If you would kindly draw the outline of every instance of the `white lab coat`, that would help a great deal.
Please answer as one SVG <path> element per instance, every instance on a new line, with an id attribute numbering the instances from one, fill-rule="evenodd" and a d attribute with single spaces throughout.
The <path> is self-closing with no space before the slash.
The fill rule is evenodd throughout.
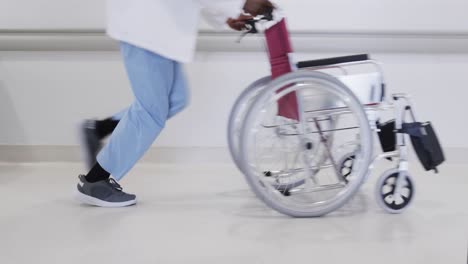
<path id="1" fill-rule="evenodd" d="M 244 0 L 107 0 L 107 32 L 110 37 L 120 41 L 124 41 L 151 51 L 168 58 L 181 62 L 188 62 L 192 60 L 195 48 L 199 17 L 202 12 L 208 17 L 207 21 L 220 25 L 224 24 L 228 17 L 237 17 L 240 13 Z"/>

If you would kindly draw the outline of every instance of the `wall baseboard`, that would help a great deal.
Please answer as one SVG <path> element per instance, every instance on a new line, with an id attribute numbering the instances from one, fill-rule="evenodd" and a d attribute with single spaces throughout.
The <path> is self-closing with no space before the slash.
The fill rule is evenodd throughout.
<path id="1" fill-rule="evenodd" d="M 0 145 L 0 162 L 15 163 L 30 163 L 53 162 L 82 162 L 79 146 L 47 146 L 43 145 L 39 146 L 13 145 Z M 146 163 L 233 163 L 228 150 L 226 147 L 153 147 L 146 153 L 141 162 Z M 447 163 L 456 164 L 468 165 L 468 148 L 444 148 Z M 411 159 L 416 159 L 412 150 L 410 155 Z"/>

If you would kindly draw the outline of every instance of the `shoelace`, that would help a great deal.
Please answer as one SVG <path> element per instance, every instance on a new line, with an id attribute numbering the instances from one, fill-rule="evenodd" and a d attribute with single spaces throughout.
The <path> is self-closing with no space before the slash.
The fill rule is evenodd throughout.
<path id="1" fill-rule="evenodd" d="M 88 129 L 92 129 L 92 130 L 96 129 L 96 122 L 92 120 L 87 120 L 85 123 L 85 127 Z"/>
<path id="2" fill-rule="evenodd" d="M 109 178 L 108 183 L 114 188 L 119 191 L 122 191 L 123 189 L 113 178 Z"/>

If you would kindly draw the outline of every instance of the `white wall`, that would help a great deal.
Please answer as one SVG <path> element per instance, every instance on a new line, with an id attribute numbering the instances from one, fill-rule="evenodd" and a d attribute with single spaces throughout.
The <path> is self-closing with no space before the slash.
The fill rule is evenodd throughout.
<path id="1" fill-rule="evenodd" d="M 466 46 L 468 27 L 468 0 L 353 0 L 334 0 L 320 1 L 298 0 L 280 0 L 276 2 L 285 9 L 291 29 L 296 32 L 302 47 L 311 46 L 308 52 L 318 46 L 320 52 L 299 54 L 300 58 L 317 58 L 338 55 L 337 51 L 349 53 L 360 51 L 374 50 L 373 57 L 384 63 L 390 90 L 409 92 L 413 95 L 417 110 L 421 119 L 433 120 L 445 146 L 450 147 L 468 147 L 465 135 L 468 130 L 468 122 L 464 121 L 466 106 L 468 75 L 468 50 Z M 36 0 L 0 0 L 0 40 L 11 44 L 3 45 L 9 50 L 15 50 L 15 45 L 23 47 L 32 39 L 38 41 L 28 46 L 41 45 L 52 51 L 2 51 L 0 42 L 0 145 L 73 145 L 77 143 L 75 139 L 76 125 L 82 118 L 107 116 L 129 104 L 131 100 L 131 93 L 119 55 L 114 51 L 85 52 L 81 51 L 62 51 L 62 44 L 78 41 L 83 38 L 64 34 L 56 38 L 65 42 L 54 42 L 55 37 L 35 31 L 60 30 L 66 32 L 78 29 L 102 30 L 104 26 L 104 0 Z M 157 143 L 163 146 L 226 146 L 225 129 L 229 110 L 236 97 L 248 83 L 269 73 L 264 53 L 247 51 L 229 52 L 212 52 L 226 50 L 226 46 L 220 46 L 207 37 L 194 63 L 186 66 L 192 89 L 192 103 L 189 109 L 171 121 Z M 363 38 L 356 37 L 356 32 L 369 32 L 360 48 L 359 43 Z M 321 35 L 316 39 L 317 32 L 345 32 L 335 35 Z M 29 35 L 10 35 L 16 30 L 27 30 Z M 97 42 L 76 43 L 73 48 L 92 45 Z M 391 32 L 397 32 L 404 37 L 393 40 Z M 233 35 L 221 35 L 230 43 Z M 426 48 L 422 51 L 417 49 L 424 42 Z M 315 40 L 321 43 L 314 47 Z M 208 29 L 205 24 L 202 29 Z"/>
<path id="2" fill-rule="evenodd" d="M 468 1 L 462 0 L 351 0 L 277 0 L 273 1 L 288 14 L 289 19 L 292 30 L 327 30 L 414 31 L 424 30 L 429 31 L 468 31 L 468 17 L 465 12 L 468 8 Z M 0 29 L 100 29 L 104 27 L 105 15 L 105 0 L 0 0 Z"/>
<path id="3" fill-rule="evenodd" d="M 0 57 L 0 144 L 41 145 L 45 144 L 60 145 L 76 145 L 75 126 L 81 119 L 89 117 L 104 117 L 126 106 L 131 100 L 128 83 L 117 52 L 1 52 Z M 255 79 L 269 73 L 264 53 L 198 53 L 196 61 L 187 67 L 192 90 L 192 104 L 186 111 L 169 123 L 167 128 L 158 141 L 159 146 L 225 146 L 226 120 L 231 106 L 236 97 L 247 84 Z M 395 92 L 403 91 L 413 94 L 417 112 L 422 120 L 433 120 L 445 146 L 450 147 L 468 147 L 468 142 L 465 135 L 468 130 L 468 122 L 465 122 L 468 75 L 468 54 L 457 55 L 449 54 L 426 55 L 420 54 L 373 54 L 374 58 L 381 60 L 384 64 L 390 91 Z M 341 54 L 298 54 L 302 58 L 315 58 Z"/>
<path id="4" fill-rule="evenodd" d="M 93 28 L 103 28 L 105 19 L 105 0 L 68 0 L 64 1 L 60 0 L 0 0 L 0 29 L 65 29 L 76 28 L 80 29 Z"/>

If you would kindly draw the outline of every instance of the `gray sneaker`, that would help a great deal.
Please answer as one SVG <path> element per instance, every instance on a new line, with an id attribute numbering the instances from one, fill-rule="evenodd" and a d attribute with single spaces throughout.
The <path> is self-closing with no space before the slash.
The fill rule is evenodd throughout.
<path id="1" fill-rule="evenodd" d="M 77 186 L 76 198 L 79 201 L 86 204 L 102 207 L 123 207 L 132 205 L 136 204 L 136 196 L 132 194 L 128 194 L 122 191 L 122 188 L 114 179 L 110 178 L 108 180 L 91 183 L 87 181 L 84 175 L 79 175 L 79 182 Z"/>
<path id="2" fill-rule="evenodd" d="M 80 137 L 82 153 L 86 163 L 89 170 L 95 165 L 96 161 L 96 157 L 102 147 L 102 144 L 96 132 L 96 120 L 85 120 L 80 127 Z"/>

